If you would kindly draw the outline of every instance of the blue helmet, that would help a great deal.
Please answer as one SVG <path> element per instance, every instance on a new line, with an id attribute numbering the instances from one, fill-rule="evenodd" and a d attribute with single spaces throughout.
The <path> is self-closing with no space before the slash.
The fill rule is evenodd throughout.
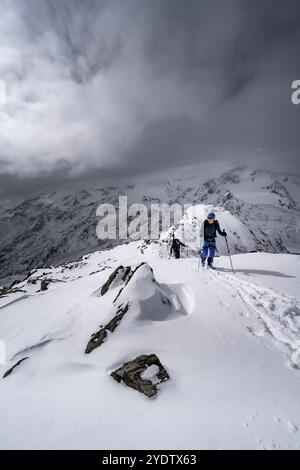
<path id="1" fill-rule="evenodd" d="M 207 218 L 211 218 L 215 219 L 216 216 L 214 212 L 209 212 L 207 216 Z"/>

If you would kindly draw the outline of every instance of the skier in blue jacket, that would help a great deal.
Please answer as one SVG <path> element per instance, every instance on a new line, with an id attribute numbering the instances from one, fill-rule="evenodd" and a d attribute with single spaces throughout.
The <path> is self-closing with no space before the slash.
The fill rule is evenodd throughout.
<path id="1" fill-rule="evenodd" d="M 222 232 L 218 221 L 215 217 L 216 217 L 214 212 L 209 212 L 206 219 L 203 223 L 200 230 L 200 234 L 202 242 L 201 243 L 201 260 L 202 266 L 205 266 L 205 262 L 207 258 L 207 263 L 208 267 L 212 267 L 214 257 L 216 248 L 216 242 L 217 232 L 222 236 L 228 236 L 224 229 Z"/>

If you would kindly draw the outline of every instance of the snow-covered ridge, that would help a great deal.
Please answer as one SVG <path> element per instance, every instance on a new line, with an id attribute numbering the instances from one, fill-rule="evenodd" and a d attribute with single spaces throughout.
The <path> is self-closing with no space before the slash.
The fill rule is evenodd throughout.
<path id="1" fill-rule="evenodd" d="M 205 174 L 200 170 L 187 168 L 184 172 L 180 170 L 172 175 L 162 174 L 158 177 L 149 177 L 120 185 L 110 185 L 70 191 L 64 190 L 42 193 L 20 203 L 5 201 L 0 210 L 1 229 L 0 234 L 0 285 L 8 284 L 17 277 L 21 277 L 36 266 L 45 266 L 78 258 L 85 253 L 108 248 L 120 243 L 120 241 L 101 241 L 96 238 L 96 209 L 100 203 L 113 203 L 117 208 L 119 195 L 127 195 L 129 204 L 136 202 L 144 202 L 148 207 L 152 203 L 167 203 L 192 204 L 220 208 L 218 216 L 227 214 L 226 223 L 230 213 L 238 226 L 231 247 L 238 252 L 257 250 L 272 252 L 300 252 L 300 222 L 299 218 L 300 196 L 300 181 L 298 177 L 276 175 L 239 168 L 226 172 L 222 176 L 205 181 Z"/>
<path id="2" fill-rule="evenodd" d="M 0 295 L 1 326 L 0 335 L 6 346 L 6 362 L 0 366 L 1 377 L 11 370 L 0 382 L 1 417 L 0 434 L 0 448 L 94 448 L 222 448 L 299 449 L 300 407 L 298 398 L 300 390 L 300 343 L 299 255 L 256 253 L 233 255 L 235 274 L 231 273 L 228 257 L 222 256 L 215 260 L 217 271 L 197 270 L 197 258 L 190 256 L 180 260 L 168 259 L 162 255 L 163 243 L 149 244 L 138 241 L 84 256 L 80 261 L 36 270 L 26 279 Z M 138 356 L 156 354 L 171 379 L 158 385 L 159 393 L 153 400 L 112 379 L 113 372 Z M 106 329 L 107 334 L 101 344 L 87 352 L 86 348 L 98 333 Z M 144 380 L 155 379 L 156 370 L 146 370 Z"/>
<path id="3" fill-rule="evenodd" d="M 257 251 L 257 246 L 255 238 L 252 235 L 247 224 L 224 208 L 212 205 L 199 204 L 192 207 L 186 211 L 182 219 L 161 234 L 160 241 L 169 242 L 173 234 L 185 243 L 187 247 L 184 251 L 188 257 L 189 249 L 195 254 L 200 248 L 200 229 L 202 224 L 206 217 L 208 212 L 214 211 L 220 224 L 221 228 L 226 229 L 227 236 L 230 241 L 230 249 L 232 253 L 239 253 Z M 217 253 L 224 256 L 228 251 L 223 237 L 217 235 Z"/>

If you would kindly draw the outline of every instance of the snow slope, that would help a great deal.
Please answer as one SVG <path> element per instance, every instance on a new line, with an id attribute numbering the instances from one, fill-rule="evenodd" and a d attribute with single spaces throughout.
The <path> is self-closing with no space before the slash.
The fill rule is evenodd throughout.
<path id="1" fill-rule="evenodd" d="M 245 168 L 236 168 L 222 174 L 222 169 L 214 170 L 214 178 L 209 179 L 212 169 L 196 166 L 177 169 L 171 171 L 113 183 L 107 182 L 89 187 L 57 190 L 39 193 L 24 201 L 1 201 L 0 212 L 0 285 L 9 285 L 17 276 L 20 280 L 28 271 L 36 266 L 46 266 L 76 259 L 86 253 L 115 246 L 120 240 L 99 241 L 96 237 L 96 209 L 100 203 L 110 203 L 117 207 L 119 195 L 128 195 L 128 204 L 142 202 L 148 207 L 154 203 L 168 203 L 189 204 L 219 208 L 222 214 L 231 214 L 233 220 L 238 221 L 236 235 L 232 232 L 235 242 L 231 248 L 237 252 L 257 251 L 300 253 L 300 180 L 298 176 L 277 175 Z"/>
<path id="2" fill-rule="evenodd" d="M 161 244 L 152 244 L 145 250 L 141 241 L 85 256 L 78 262 L 36 271 L 26 280 L 14 286 L 18 291 L 0 297 L 0 337 L 6 343 L 7 361 L 0 368 L 1 375 L 22 358 L 27 357 L 8 377 L 0 380 L 0 449 L 107 449 L 171 449 L 229 449 L 300 449 L 300 334 L 300 300 L 299 295 L 300 259 L 298 255 L 262 253 L 237 254 L 232 257 L 236 272 L 230 272 L 228 256 L 216 258 L 217 271 L 197 270 L 197 259 L 193 257 L 177 260 L 161 257 Z M 156 353 L 172 379 L 161 384 L 159 394 L 151 399 L 113 380 L 110 372 L 138 355 Z M 114 332 L 109 335 L 104 343 L 89 354 L 83 354 L 92 334 L 112 318 L 114 306 L 129 302 L 129 309 Z M 100 288 L 118 265 L 137 267 L 142 261 L 146 263 L 137 270 L 127 285 L 120 279 L 114 283 L 105 295 L 101 296 Z M 51 281 L 47 291 L 40 291 L 41 280 Z M 120 287 L 124 287 L 115 303 Z"/>

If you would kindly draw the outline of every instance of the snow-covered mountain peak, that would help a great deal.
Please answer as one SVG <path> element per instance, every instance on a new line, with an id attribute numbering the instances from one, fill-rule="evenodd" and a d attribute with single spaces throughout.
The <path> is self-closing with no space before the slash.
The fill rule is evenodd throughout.
<path id="1" fill-rule="evenodd" d="M 255 251 L 255 241 L 249 230 L 248 226 L 240 219 L 227 210 L 222 207 L 211 205 L 200 204 L 191 207 L 186 211 L 182 219 L 161 234 L 160 239 L 165 242 L 170 242 L 172 235 L 178 238 L 187 245 L 187 252 L 190 248 L 195 253 L 199 251 L 201 238 L 200 233 L 201 226 L 207 215 L 211 211 L 215 212 L 217 220 L 220 222 L 221 229 L 225 229 L 230 243 L 230 250 L 234 253 Z M 227 248 L 223 237 L 217 235 L 217 243 L 218 253 L 223 255 L 227 254 Z"/>
<path id="2" fill-rule="evenodd" d="M 36 266 L 63 262 L 78 258 L 85 253 L 114 246 L 120 243 L 120 240 L 99 240 L 96 236 L 96 211 L 99 204 L 110 203 L 117 209 L 120 195 L 127 195 L 129 205 L 137 202 L 145 204 L 149 208 L 151 204 L 188 204 L 212 207 L 218 207 L 239 220 L 239 230 L 234 230 L 241 238 L 238 243 L 236 235 L 232 240 L 233 249 L 238 251 L 260 250 L 274 252 L 300 252 L 299 237 L 300 178 L 296 176 L 274 175 L 266 172 L 239 167 L 209 179 L 209 173 L 201 167 L 186 167 L 169 173 L 163 172 L 153 176 L 131 178 L 118 184 L 110 183 L 85 187 L 81 189 L 46 191 L 20 202 L 5 201 L 4 208 L 0 209 L 1 228 L 0 237 L 0 261 L 1 265 L 0 284 L 8 284 L 17 277 L 23 277 L 28 271 Z"/>

